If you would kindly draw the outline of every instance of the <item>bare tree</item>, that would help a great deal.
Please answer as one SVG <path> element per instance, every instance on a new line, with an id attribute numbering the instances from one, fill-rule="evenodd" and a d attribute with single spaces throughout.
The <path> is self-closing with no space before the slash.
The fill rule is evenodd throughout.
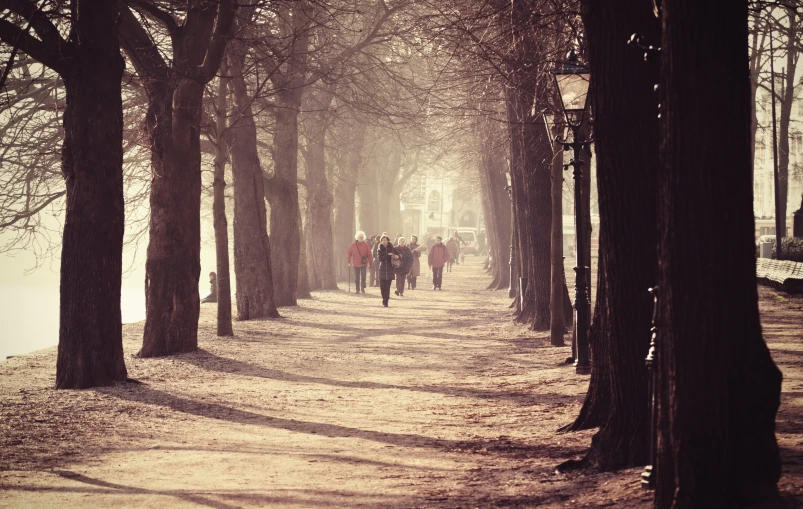
<path id="1" fill-rule="evenodd" d="M 152 172 L 150 231 L 146 269 L 146 319 L 143 344 L 140 354 L 143 358 L 196 350 L 199 309 L 198 283 L 200 272 L 200 216 L 201 168 L 200 126 L 204 85 L 214 78 L 223 58 L 237 8 L 234 0 L 192 0 L 169 11 L 146 1 L 132 3 L 143 18 L 159 24 L 160 31 L 149 33 L 138 18 L 126 5 L 120 9 L 120 39 L 143 84 L 148 97 L 147 128 L 150 139 Z M 170 42 L 172 49 L 171 66 L 166 62 L 157 42 L 165 39 Z"/>
<path id="2" fill-rule="evenodd" d="M 0 1 L 0 8 L 13 14 L 0 20 L 0 40 L 13 48 L 6 69 L 11 70 L 17 52 L 21 51 L 58 73 L 65 87 L 64 135 L 60 166 L 66 185 L 66 211 L 61 255 L 59 348 L 56 372 L 56 388 L 68 389 L 107 385 L 127 377 L 123 356 L 120 302 L 124 221 L 122 154 L 123 127 L 121 85 L 124 64 L 120 52 L 116 31 L 118 8 L 115 3 L 98 0 L 76 0 L 66 12 L 57 6 L 50 12 L 57 15 L 52 19 L 45 15 L 44 6 L 28 0 Z M 62 14 L 69 36 L 64 39 L 57 25 Z M 9 75 L 5 72 L 1 82 Z"/>

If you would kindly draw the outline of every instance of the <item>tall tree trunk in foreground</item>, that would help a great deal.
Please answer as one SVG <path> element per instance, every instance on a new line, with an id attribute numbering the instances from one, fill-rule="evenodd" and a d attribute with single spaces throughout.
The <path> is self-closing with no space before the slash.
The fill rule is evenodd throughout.
<path id="1" fill-rule="evenodd" d="M 79 0 L 75 5 L 77 11 L 74 16 L 74 48 L 75 63 L 69 62 L 61 74 L 67 93 L 64 120 L 65 139 L 62 154 L 62 168 L 67 190 L 66 214 L 63 234 L 60 279 L 60 318 L 56 386 L 61 389 L 84 388 L 109 384 L 125 379 L 127 375 L 123 357 L 120 302 L 124 221 L 122 158 L 123 119 L 121 93 L 121 82 L 124 65 L 117 39 L 116 24 L 118 8 L 116 4 L 95 0 Z"/>
<path id="2" fill-rule="evenodd" d="M 257 137 L 250 97 L 243 74 L 243 65 L 245 49 L 240 41 L 234 41 L 228 59 L 231 75 L 230 84 L 233 94 L 232 119 L 230 129 L 232 172 L 234 188 L 234 249 L 236 284 L 237 320 L 279 317 L 274 297 L 274 286 L 272 266 L 271 240 L 268 236 L 263 174 L 257 150 Z"/>
<path id="3" fill-rule="evenodd" d="M 774 431 L 775 415 L 779 405 L 781 376 L 761 335 L 755 272 L 749 130 L 750 121 L 747 40 L 747 3 L 722 0 L 663 0 L 661 159 L 659 178 L 659 338 L 658 342 L 659 432 L 655 508 L 737 507 L 776 500 L 781 461 Z M 728 193 L 721 192 L 723 182 L 728 182 Z M 712 255 L 727 252 L 712 263 Z"/>
<path id="4" fill-rule="evenodd" d="M 605 276 L 606 253 L 600 248 L 598 259 L 597 291 L 592 319 L 592 325 L 589 331 L 589 342 L 593 359 L 589 387 L 587 394 L 578 416 L 574 422 L 564 429 L 571 431 L 589 429 L 602 426 L 606 421 L 611 411 L 612 390 L 610 376 L 609 351 L 611 332 L 607 298 L 608 292 L 607 280 Z M 599 236 L 604 237 L 604 225 Z M 575 344 L 571 355 L 576 356 Z"/>
<path id="5" fill-rule="evenodd" d="M 345 261 L 344 253 L 353 240 L 355 229 L 355 203 L 358 173 L 362 162 L 361 152 L 364 144 L 365 132 L 365 127 L 364 123 L 359 123 L 354 129 L 353 137 L 348 145 L 348 153 L 344 158 L 342 166 L 338 169 L 335 186 L 334 223 L 334 254 L 337 278 L 340 280 L 347 279 L 349 269 Z M 377 234 L 369 230 L 365 235 L 372 235 Z"/>
<path id="6" fill-rule="evenodd" d="M 66 105 L 63 118 L 64 134 L 62 153 L 62 171 L 66 187 L 66 210 L 61 252 L 59 344 L 56 371 L 56 389 L 71 389 L 107 385 L 126 379 L 127 374 L 123 358 L 120 299 L 124 213 L 122 155 L 123 119 L 121 93 L 121 82 L 124 66 L 117 37 L 119 5 L 98 0 L 75 0 L 69 5 L 73 9 L 68 41 L 63 39 L 59 30 L 33 1 L 20 0 L 3 4 L 3 8 L 16 15 L 17 19 L 4 15 L 0 21 L 0 40 L 57 72 L 63 80 L 66 93 Z M 16 25 L 15 21 L 26 24 L 25 30 Z"/>
<path id="7" fill-rule="evenodd" d="M 654 45 L 659 39 L 660 29 L 649 2 L 636 0 L 614 6 L 602 0 L 583 0 L 582 4 L 593 79 L 593 104 L 601 228 L 605 231 L 600 237 L 600 269 L 605 274 L 599 277 L 598 304 L 606 307 L 594 315 L 591 338 L 594 358 L 592 380 L 587 399 L 602 415 L 584 417 L 602 426 L 593 439 L 588 459 L 599 468 L 606 470 L 645 464 L 648 457 L 647 373 L 644 361 L 648 349 L 652 300 L 647 290 L 656 283 L 657 258 L 656 247 L 656 217 L 658 137 L 657 103 L 653 89 L 658 80 L 658 65 L 644 62 L 635 50 L 623 50 L 623 41 L 638 30 Z"/>
<path id="8" fill-rule="evenodd" d="M 228 70 L 225 61 L 221 67 L 221 76 L 218 84 L 216 110 L 216 140 L 214 164 L 213 199 L 213 222 L 215 237 L 217 279 L 217 336 L 233 336 L 231 305 L 230 266 L 229 260 L 228 227 L 225 206 L 225 172 L 229 151 L 226 115 L 227 111 L 227 78 Z"/>
<path id="9" fill-rule="evenodd" d="M 121 9 L 120 38 L 126 51 L 143 79 L 149 102 L 146 121 L 151 144 L 151 161 L 153 173 L 150 201 L 151 213 L 146 268 L 146 319 L 141 357 L 155 357 L 196 350 L 199 309 L 201 160 L 200 149 L 200 125 L 204 85 L 214 77 L 221 63 L 232 27 L 237 6 L 235 0 L 226 0 L 218 2 L 192 2 L 182 27 L 168 15 L 159 20 L 169 29 L 173 51 L 171 65 L 167 64 L 151 38 L 127 6 Z"/>

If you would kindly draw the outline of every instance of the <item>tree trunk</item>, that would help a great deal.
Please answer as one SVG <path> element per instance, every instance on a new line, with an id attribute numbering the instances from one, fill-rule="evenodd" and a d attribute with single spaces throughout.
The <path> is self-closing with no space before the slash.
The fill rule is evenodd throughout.
<path id="1" fill-rule="evenodd" d="M 121 85 L 124 63 L 120 53 L 116 29 L 117 5 L 99 0 L 79 0 L 73 26 L 77 61 L 70 64 L 63 78 L 67 94 L 64 121 L 65 138 L 62 154 L 62 170 L 67 188 L 66 211 L 62 244 L 60 283 L 60 318 L 58 356 L 56 370 L 56 388 L 69 389 L 108 385 L 127 378 L 123 356 L 120 303 L 124 217 L 122 154 L 123 123 Z"/>
<path id="2" fill-rule="evenodd" d="M 608 291 L 607 281 L 605 275 L 605 253 L 600 249 L 598 260 L 597 290 L 591 326 L 589 333 L 589 340 L 592 357 L 592 370 L 587 394 L 577 418 L 566 430 L 571 431 L 585 430 L 602 426 L 606 423 L 611 412 L 612 393 L 610 372 L 611 368 L 609 347 L 611 339 L 610 320 L 607 295 Z M 576 345 L 573 345 L 572 357 L 576 358 Z M 597 443 L 592 438 L 592 447 L 598 447 Z M 587 456 L 588 459 L 594 460 L 594 458 Z M 601 231 L 600 238 L 604 237 Z"/>
<path id="3" fill-rule="evenodd" d="M 297 298 L 302 299 L 308 299 L 312 298 L 309 285 L 307 257 L 307 249 L 301 249 L 300 252 L 298 267 L 298 275 Z M 298 218 L 299 225 L 302 224 L 302 238 L 306 238 L 306 225 L 303 225 L 302 218 L 302 213 L 299 209 Z"/>
<path id="4" fill-rule="evenodd" d="M 747 38 L 747 4 L 720 0 L 663 0 L 661 158 L 659 176 L 659 278 L 658 349 L 659 427 L 655 503 L 657 509 L 696 507 L 738 507 L 775 501 L 780 470 L 779 451 L 774 432 L 775 415 L 779 405 L 781 376 L 762 337 L 756 288 L 749 136 L 750 123 Z M 728 252 L 711 264 L 712 255 Z M 723 182 L 728 182 L 728 193 L 721 192 Z"/>
<path id="5" fill-rule="evenodd" d="M 379 215 L 379 228 L 387 232 L 393 240 L 396 234 L 401 232 L 402 224 L 400 210 L 400 189 L 394 189 L 402 164 L 402 153 L 400 148 L 395 144 L 390 144 L 390 152 L 387 160 L 387 164 L 381 164 L 378 171 L 379 205 L 378 209 Z"/>
<path id="6" fill-rule="evenodd" d="M 227 78 L 220 77 L 218 82 L 216 113 L 216 140 L 214 166 L 213 196 L 213 222 L 215 235 L 217 296 L 217 336 L 233 336 L 231 305 L 230 272 L 228 238 L 228 230 L 225 206 L 225 172 L 229 149 L 229 145 L 226 139 L 228 135 L 226 122 L 227 106 Z M 225 63 L 221 68 L 221 76 L 228 75 Z"/>
<path id="7" fill-rule="evenodd" d="M 333 93 L 326 90 L 318 91 L 310 100 L 310 112 L 305 118 L 306 147 L 303 152 L 306 165 L 306 219 L 304 231 L 309 286 L 311 290 L 330 290 L 337 289 L 335 270 L 334 243 L 332 221 L 334 198 L 330 190 L 326 172 L 325 147 L 328 117 L 328 109 L 334 97 Z"/>
<path id="8" fill-rule="evenodd" d="M 136 68 L 143 76 L 149 104 L 146 120 L 151 145 L 152 181 L 150 201 L 150 224 L 146 268 L 146 319 L 141 357 L 152 357 L 197 350 L 197 328 L 199 312 L 201 160 L 200 145 L 200 127 L 204 86 L 218 72 L 233 23 L 236 3 L 232 0 L 217 3 L 190 3 L 186 24 L 170 33 L 173 51 L 172 64 L 168 66 L 150 37 L 127 7 L 120 10 L 120 37 Z"/>
<path id="9" fill-rule="evenodd" d="M 554 346 L 563 346 L 565 329 L 564 314 L 564 274 L 563 251 L 563 223 L 562 212 L 563 190 L 563 152 L 559 151 L 552 157 L 551 168 L 551 253 L 551 287 L 550 310 L 550 344 Z"/>
<path id="10" fill-rule="evenodd" d="M 243 74 L 243 62 L 245 51 L 240 42 L 234 42 L 228 58 L 231 75 L 230 86 L 233 93 L 233 107 L 230 131 L 233 185 L 234 189 L 234 255 L 236 282 L 237 320 L 279 317 L 274 295 L 271 242 L 267 229 L 264 183 L 262 170 L 257 150 L 257 135 L 251 105 L 251 100 Z"/>
<path id="11" fill-rule="evenodd" d="M 527 103 L 521 102 L 523 109 L 519 111 L 519 120 L 526 122 L 521 127 L 524 135 L 523 152 L 523 165 L 524 183 L 526 187 L 527 230 L 522 230 L 524 245 L 528 252 L 528 265 L 524 269 L 528 279 L 525 297 L 532 310 L 531 329 L 541 331 L 550 329 L 551 265 L 550 261 L 551 241 L 551 157 L 552 151 L 542 124 L 536 123 L 535 119 L 529 116 L 530 108 L 523 106 Z"/>
<path id="12" fill-rule="evenodd" d="M 359 199 L 358 217 L 359 223 L 359 229 L 365 231 L 367 235 L 377 235 L 381 234 L 385 225 L 381 224 L 378 216 L 379 202 L 379 189 L 377 179 L 377 160 L 380 157 L 373 157 L 362 164 L 359 169 L 358 178 L 357 195 Z M 375 153 L 378 147 L 373 147 Z"/>
<path id="13" fill-rule="evenodd" d="M 533 315 L 532 306 L 527 299 L 521 302 L 518 277 L 528 275 L 530 252 L 527 246 L 525 232 L 529 231 L 529 210 L 526 205 L 528 200 L 524 178 L 523 149 L 523 139 L 520 126 L 517 120 L 517 95 L 513 87 L 508 87 L 505 92 L 505 100 L 507 112 L 510 146 L 510 159 L 511 193 L 514 226 L 511 245 L 513 246 L 514 258 L 513 278 L 511 285 L 515 292 L 514 298 L 518 299 L 519 312 L 515 313 L 517 323 L 530 323 Z"/>
<path id="14" fill-rule="evenodd" d="M 343 164 L 338 170 L 335 189 L 334 230 L 334 240 L 336 267 L 336 273 L 339 280 L 347 279 L 350 275 L 348 272 L 349 268 L 345 260 L 345 251 L 351 243 L 354 236 L 356 226 L 355 215 L 355 202 L 357 186 L 357 181 L 362 160 L 361 152 L 363 147 L 366 129 L 364 123 L 360 123 L 354 127 L 354 136 L 348 148 L 348 153 Z M 376 234 L 374 230 L 366 231 L 366 235 L 372 235 Z"/>
<path id="15" fill-rule="evenodd" d="M 778 188 L 780 231 L 776 232 L 779 239 L 786 236 L 787 229 L 786 224 L 788 201 L 789 163 L 790 163 L 789 137 L 791 113 L 795 98 L 795 78 L 797 63 L 799 55 L 797 48 L 798 31 L 797 27 L 799 22 L 794 8 L 784 7 L 789 21 L 786 32 L 787 48 L 787 54 L 783 89 L 780 104 L 780 116 L 778 126 L 779 130 L 778 139 Z"/>
<path id="16" fill-rule="evenodd" d="M 657 263 L 656 242 L 656 170 L 658 151 L 658 125 L 653 87 L 658 79 L 658 68 L 621 49 L 622 42 L 637 29 L 653 44 L 659 39 L 659 26 L 648 3 L 638 0 L 630 0 L 627 6 L 613 6 L 601 0 L 584 0 L 582 13 L 588 37 L 590 64 L 594 78 L 592 95 L 594 115 L 601 228 L 597 305 L 590 337 L 593 357 L 591 386 L 581 416 L 575 424 L 575 430 L 601 424 L 600 431 L 594 437 L 588 459 L 600 469 L 609 470 L 644 464 L 648 457 L 647 373 L 644 361 L 649 345 L 649 334 L 652 300 L 647 289 L 655 284 Z"/>
<path id="17" fill-rule="evenodd" d="M 510 28 L 511 41 L 518 60 L 510 64 L 512 83 L 506 97 L 508 118 L 511 128 L 511 172 L 518 174 L 513 184 L 521 187 L 520 191 L 514 190 L 514 200 L 518 202 L 515 206 L 527 211 L 516 216 L 519 241 L 520 268 L 527 281 L 519 322 L 528 322 L 532 330 L 550 330 L 550 297 L 551 185 L 551 162 L 552 148 L 543 125 L 536 117 L 533 110 L 541 110 L 548 102 L 547 81 L 538 79 L 538 68 L 534 63 L 546 57 L 545 47 L 546 41 L 538 27 L 527 23 L 513 23 Z M 532 5 L 522 0 L 513 0 L 512 5 L 512 19 L 527 20 L 531 18 Z"/>
<path id="18" fill-rule="evenodd" d="M 201 192 L 200 149 L 200 115 L 203 87 L 195 81 L 181 79 L 174 89 L 165 86 L 163 95 L 153 98 L 148 117 L 152 121 L 154 142 L 161 150 L 152 151 L 152 164 L 154 171 L 150 200 L 151 212 L 149 241 L 146 266 L 146 320 L 141 357 L 153 357 L 197 350 L 197 326 L 199 314 L 199 301 L 198 284 L 200 273 L 200 196 Z"/>
<path id="19" fill-rule="evenodd" d="M 503 156 L 498 147 L 492 124 L 486 120 L 478 122 L 476 133 L 481 152 L 481 159 L 479 169 L 484 194 L 483 205 L 487 208 L 486 217 L 486 240 L 491 254 L 493 281 L 489 289 L 508 289 L 510 284 L 509 258 L 510 254 L 511 220 L 511 207 L 509 195 L 505 190 L 506 180 L 504 175 L 505 163 Z"/>
<path id="20" fill-rule="evenodd" d="M 298 119 L 300 100 L 296 90 L 287 90 L 277 93 L 277 107 L 275 111 L 276 124 L 273 145 L 274 175 L 266 188 L 266 194 L 270 203 L 270 236 L 272 243 L 271 258 L 274 284 L 275 302 L 277 306 L 293 306 L 297 304 L 298 268 L 302 234 L 298 193 L 297 159 L 298 155 Z"/>

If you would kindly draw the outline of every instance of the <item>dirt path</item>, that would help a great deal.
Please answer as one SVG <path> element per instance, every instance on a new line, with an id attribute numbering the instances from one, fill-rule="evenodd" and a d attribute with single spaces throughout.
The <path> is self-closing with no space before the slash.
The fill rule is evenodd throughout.
<path id="1" fill-rule="evenodd" d="M 143 383 L 86 391 L 54 391 L 55 348 L 0 364 L 0 507 L 359 507 L 590 507 L 645 508 L 651 506 L 651 494 L 638 489 L 639 468 L 612 474 L 555 474 L 555 465 L 579 454 L 588 446 L 592 432 L 557 435 L 555 429 L 573 419 L 581 404 L 588 380 L 561 363 L 570 349 L 549 347 L 547 338 L 510 323 L 505 295 L 483 290 L 488 278 L 480 271 L 479 260 L 471 258 L 444 277 L 444 291 L 434 292 L 425 283 L 383 309 L 376 288 L 363 297 L 342 292 L 320 292 L 297 308 L 282 308 L 283 320 L 236 323 L 234 340 L 214 337 L 214 306 L 202 307 L 200 352 L 148 361 L 133 357 L 141 341 L 141 323 L 124 328 L 129 375 Z M 803 502 L 803 442 L 800 301 L 778 301 L 772 292 L 762 290 L 766 316 L 775 324 L 766 329 L 785 375 L 784 407 L 779 417 L 779 438 L 786 463 L 782 487 L 788 496 Z"/>

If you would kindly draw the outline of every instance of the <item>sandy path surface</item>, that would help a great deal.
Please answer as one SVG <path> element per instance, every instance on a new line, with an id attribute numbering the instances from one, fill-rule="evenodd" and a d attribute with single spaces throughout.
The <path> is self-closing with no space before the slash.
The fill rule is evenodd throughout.
<path id="1" fill-rule="evenodd" d="M 588 380 L 560 362 L 570 354 L 569 347 L 548 347 L 548 337 L 511 324 L 505 294 L 483 290 L 489 279 L 480 270 L 479 259 L 471 258 L 444 277 L 444 290 L 436 293 L 423 281 L 403 298 L 392 298 L 389 309 L 382 308 L 377 287 L 364 296 L 338 292 L 319 292 L 296 308 L 281 308 L 282 320 L 235 322 L 236 338 L 220 339 L 214 336 L 215 306 L 202 306 L 199 352 L 160 359 L 134 358 L 141 342 L 142 323 L 124 327 L 128 375 L 143 383 L 82 391 L 54 391 L 55 348 L 0 363 L 0 507 L 265 507 L 288 508 L 317 507 L 593 507 L 650 508 L 652 495 L 638 488 L 640 468 L 613 473 L 555 473 L 555 466 L 588 448 L 593 431 L 556 435 L 556 428 L 571 421 L 581 406 Z M 780 300 L 773 291 L 761 290 L 766 334 L 785 376 L 783 406 L 777 422 L 785 467 L 781 486 L 788 501 L 803 504 L 803 396 L 801 300 Z"/>

